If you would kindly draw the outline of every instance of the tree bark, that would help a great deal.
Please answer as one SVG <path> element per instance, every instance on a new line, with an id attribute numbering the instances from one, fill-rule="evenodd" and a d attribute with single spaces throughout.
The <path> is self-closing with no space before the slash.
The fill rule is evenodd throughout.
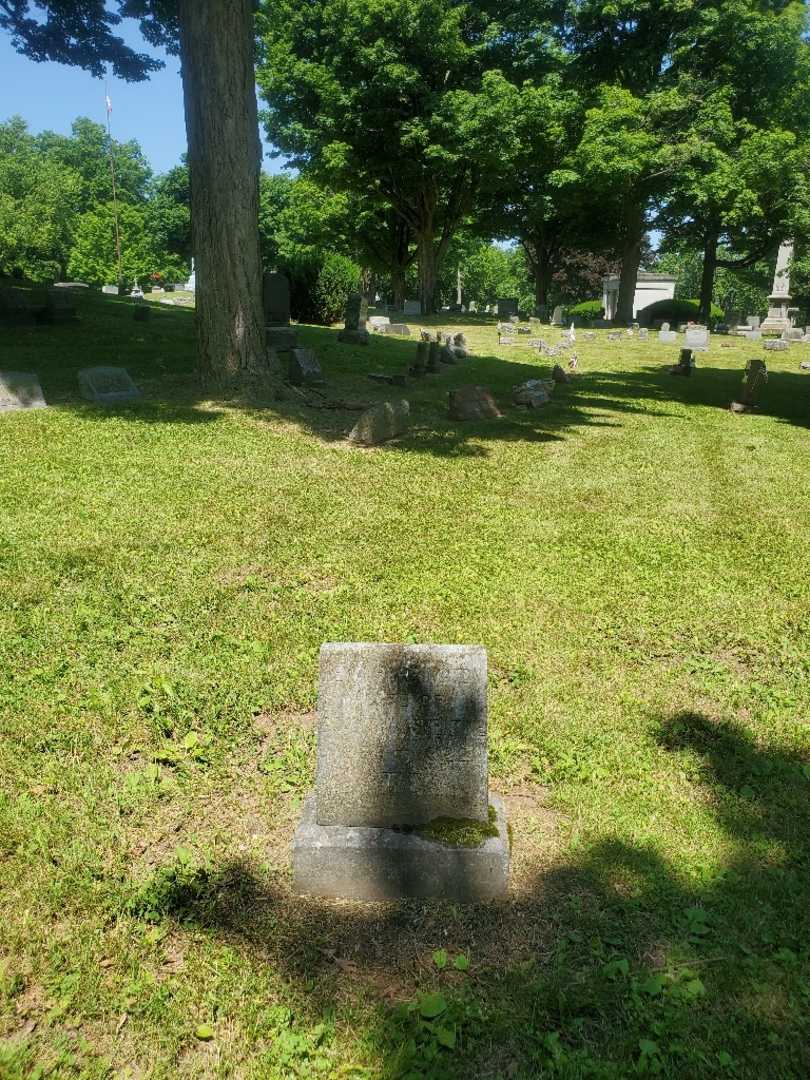
<path id="1" fill-rule="evenodd" d="M 545 317 L 549 304 L 549 296 L 553 274 L 553 261 L 552 246 L 540 239 L 521 241 L 534 280 L 535 296 L 535 314 L 541 318 Z"/>
<path id="2" fill-rule="evenodd" d="M 644 235 L 645 218 L 643 207 L 638 204 L 626 208 L 623 233 L 622 258 L 620 274 L 620 282 L 616 313 L 614 322 L 621 325 L 630 325 L 634 317 L 633 307 L 641 254 L 641 246 Z"/>
<path id="3" fill-rule="evenodd" d="M 716 230 L 711 230 L 704 236 L 704 247 L 700 294 L 699 319 L 708 326 L 711 315 L 711 304 L 713 295 L 717 261 L 717 245 L 719 237 Z"/>
<path id="4" fill-rule="evenodd" d="M 438 277 L 438 254 L 436 248 L 434 235 L 432 229 L 426 229 L 418 234 L 417 240 L 421 311 L 425 316 L 436 312 L 436 301 L 435 297 Z"/>
<path id="5" fill-rule="evenodd" d="M 196 317 L 199 375 L 205 390 L 257 393 L 267 389 L 275 374 L 265 342 L 258 219 L 260 148 L 255 90 L 253 8 L 252 0 L 179 0 L 180 49 L 188 145 L 192 238 L 196 271 Z"/>
<path id="6" fill-rule="evenodd" d="M 402 310 L 404 306 L 406 286 L 405 279 L 405 271 L 398 266 L 394 266 L 391 272 L 392 306 L 397 310 Z"/>

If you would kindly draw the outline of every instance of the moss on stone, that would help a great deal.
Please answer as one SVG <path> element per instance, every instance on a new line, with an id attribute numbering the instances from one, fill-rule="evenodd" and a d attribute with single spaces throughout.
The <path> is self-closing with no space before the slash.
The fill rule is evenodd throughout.
<path id="1" fill-rule="evenodd" d="M 473 847 L 481 845 L 489 838 L 498 836 L 497 813 L 491 804 L 488 809 L 488 822 L 484 823 L 470 819 L 460 819 L 445 817 L 435 819 L 415 831 L 424 838 L 454 846 Z"/>

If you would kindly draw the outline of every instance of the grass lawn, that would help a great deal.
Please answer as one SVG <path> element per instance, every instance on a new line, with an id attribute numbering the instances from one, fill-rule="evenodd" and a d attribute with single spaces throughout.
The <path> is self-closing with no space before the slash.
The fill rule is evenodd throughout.
<path id="1" fill-rule="evenodd" d="M 402 371 L 416 344 L 376 337 L 366 349 L 339 344 L 334 330 L 303 326 L 299 338 L 316 349 L 329 382 L 321 409 L 294 395 L 266 410 L 201 399 L 193 378 L 193 313 L 155 303 L 150 323 L 134 323 L 127 300 L 79 295 L 79 325 L 0 330 L 0 368 L 38 371 L 50 409 L 0 415 L 0 1077 L 486 1078 L 664 1076 L 806 1078 L 810 1068 L 810 374 L 797 370 L 809 347 L 771 354 L 762 414 L 736 417 L 726 408 L 757 345 L 718 337 L 690 381 L 666 374 L 678 351 L 649 340 L 578 342 L 580 372 L 542 411 L 520 412 L 508 405 L 511 385 L 550 370 L 530 349 L 499 347 L 492 321 L 428 322 L 466 328 L 476 358 L 401 390 L 370 382 L 368 371 Z M 302 900 L 290 894 L 290 844 L 301 800 L 313 782 L 318 647 L 325 640 L 481 642 L 489 649 L 491 787 L 504 795 L 514 830 L 513 884 L 508 902 L 472 909 L 437 903 L 369 905 Z M 403 394 L 412 402 L 413 432 L 390 446 L 364 451 L 344 443 L 359 404 Z M 76 370 L 91 363 L 124 364 L 146 395 L 141 404 L 103 411 L 78 398 Z M 501 421 L 460 424 L 445 419 L 446 389 L 470 381 L 489 386 L 508 413 Z"/>

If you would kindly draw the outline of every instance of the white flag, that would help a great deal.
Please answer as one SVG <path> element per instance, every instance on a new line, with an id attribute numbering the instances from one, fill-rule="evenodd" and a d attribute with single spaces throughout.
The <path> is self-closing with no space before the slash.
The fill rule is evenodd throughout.
<path id="1" fill-rule="evenodd" d="M 112 111 L 112 104 L 109 96 L 105 96 L 106 105 L 106 109 L 108 116 Z"/>

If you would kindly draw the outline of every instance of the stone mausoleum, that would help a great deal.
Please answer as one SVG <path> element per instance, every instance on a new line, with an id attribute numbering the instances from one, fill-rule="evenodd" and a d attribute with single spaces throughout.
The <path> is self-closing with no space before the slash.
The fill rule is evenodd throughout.
<path id="1" fill-rule="evenodd" d="M 633 305 L 633 318 L 635 319 L 640 311 L 657 301 L 674 299 L 676 278 L 670 274 L 639 271 L 637 279 Z M 615 318 L 618 302 L 620 280 L 618 275 L 611 275 L 603 278 L 603 305 L 606 319 L 611 321 Z"/>

